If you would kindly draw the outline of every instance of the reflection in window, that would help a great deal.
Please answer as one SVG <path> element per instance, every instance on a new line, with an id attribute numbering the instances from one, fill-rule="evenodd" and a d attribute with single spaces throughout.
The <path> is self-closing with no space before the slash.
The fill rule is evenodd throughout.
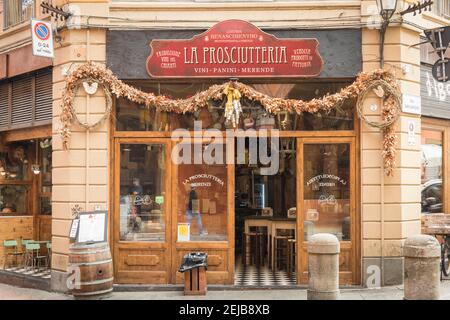
<path id="1" fill-rule="evenodd" d="M 121 153 L 120 166 L 120 237 L 121 241 L 165 241 L 165 214 L 164 210 L 165 194 L 164 189 L 165 161 L 165 146 L 156 144 L 123 144 L 120 148 Z"/>
<path id="2" fill-rule="evenodd" d="M 226 164 L 219 163 L 207 164 L 194 164 L 194 155 L 199 153 L 195 150 L 200 150 L 204 154 L 219 155 L 215 152 L 223 152 L 220 158 L 224 160 L 226 155 L 225 148 L 222 144 L 200 145 L 183 145 L 180 154 L 191 151 L 191 157 L 185 158 L 188 160 L 178 166 L 177 189 L 178 201 L 178 207 L 177 211 L 178 219 L 178 241 L 225 241 L 227 238 L 227 168 Z M 184 224 L 188 224 L 188 229 L 183 229 L 189 234 L 179 234 Z"/>
<path id="3" fill-rule="evenodd" d="M 314 231 L 311 233 L 328 233 L 335 234 L 339 240 L 350 240 L 350 172 L 349 174 L 350 165 L 349 144 L 306 144 L 304 147 L 304 206 L 305 228 Z"/>
<path id="4" fill-rule="evenodd" d="M 26 143 L 18 143 L 16 144 L 10 144 L 5 147 L 3 152 L 0 152 L 0 180 L 13 180 L 18 181 L 29 180 L 28 169 L 29 160 L 27 156 L 28 155 L 30 146 Z"/>
<path id="5" fill-rule="evenodd" d="M 443 211 L 442 175 L 443 162 L 442 145 L 443 140 L 442 131 L 435 130 L 423 129 L 421 134 L 422 164 L 421 176 L 422 186 L 421 198 L 422 204 L 422 213 L 439 213 Z"/>
<path id="6" fill-rule="evenodd" d="M 41 179 L 41 186 L 39 194 L 40 200 L 40 210 L 39 214 L 44 215 L 51 215 L 52 211 L 51 197 L 52 191 L 52 153 L 51 140 L 48 139 L 40 142 L 40 159 L 41 171 L 40 175 Z"/>
<path id="7" fill-rule="evenodd" d="M 17 185 L 0 185 L 0 214 L 28 214 L 28 192 L 29 190 L 27 186 Z"/>
<path id="8" fill-rule="evenodd" d="M 116 100 L 117 120 L 117 131 L 170 131 L 180 128 L 195 130 L 194 121 L 202 121 L 201 129 L 212 129 L 225 130 L 232 127 L 231 124 L 226 123 L 224 115 L 225 100 L 221 101 L 210 101 L 208 108 L 191 113 L 181 114 L 158 112 L 153 107 L 149 109 L 142 105 L 138 105 L 121 98 Z M 258 103 L 242 97 L 241 102 L 243 111 L 240 120 L 239 128 L 244 129 L 269 129 L 276 128 L 283 131 L 314 130 L 353 130 L 354 114 L 354 107 L 355 101 L 351 99 L 345 101 L 329 112 L 319 112 L 315 114 L 305 113 L 298 115 L 293 113 L 281 112 L 277 114 L 270 114 Z M 257 90 L 272 97 L 280 98 L 309 100 L 319 98 L 328 93 L 337 92 L 348 83 L 298 83 L 294 84 L 278 83 L 265 84 L 250 84 Z M 183 99 L 188 98 L 200 91 L 207 89 L 213 83 L 131 83 L 135 86 L 144 91 L 166 96 L 173 99 Z"/>

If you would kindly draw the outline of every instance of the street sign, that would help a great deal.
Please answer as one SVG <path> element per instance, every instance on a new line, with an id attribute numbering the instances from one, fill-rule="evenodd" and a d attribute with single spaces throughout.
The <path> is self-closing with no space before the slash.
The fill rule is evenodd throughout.
<path id="1" fill-rule="evenodd" d="M 421 113 L 421 97 L 419 96 L 410 95 L 406 94 L 403 94 L 402 101 L 402 112 L 420 115 Z"/>
<path id="2" fill-rule="evenodd" d="M 449 59 L 446 59 L 442 60 L 438 60 L 433 66 L 432 70 L 432 74 L 435 79 L 440 82 L 446 82 L 449 80 L 450 76 L 450 61 Z"/>
<path id="3" fill-rule="evenodd" d="M 33 55 L 38 56 L 52 58 L 54 57 L 53 36 L 52 30 L 51 23 L 46 22 L 38 20 L 32 20 L 31 23 L 32 43 L 33 51 Z"/>

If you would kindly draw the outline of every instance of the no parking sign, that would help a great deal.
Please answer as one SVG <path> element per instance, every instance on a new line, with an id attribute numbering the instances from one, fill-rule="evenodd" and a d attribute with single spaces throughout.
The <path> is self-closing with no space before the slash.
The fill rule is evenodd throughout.
<path id="1" fill-rule="evenodd" d="M 52 58 L 54 57 L 53 38 L 51 23 L 46 22 L 37 20 L 31 20 L 31 28 L 33 48 L 33 55 L 38 56 Z"/>

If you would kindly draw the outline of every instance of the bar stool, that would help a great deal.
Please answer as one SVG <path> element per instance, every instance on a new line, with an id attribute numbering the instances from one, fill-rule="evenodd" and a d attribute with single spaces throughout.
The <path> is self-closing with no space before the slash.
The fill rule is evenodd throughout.
<path id="1" fill-rule="evenodd" d="M 295 267 L 296 265 L 296 239 L 288 239 L 287 256 L 287 271 L 289 278 L 296 269 Z"/>
<path id="2" fill-rule="evenodd" d="M 249 265 L 255 264 L 256 266 L 260 266 L 262 261 L 264 265 L 264 254 L 266 247 L 263 243 L 266 243 L 266 239 L 267 235 L 262 232 L 251 232 L 245 233 L 244 231 L 243 236 L 243 241 L 242 246 L 243 244 L 242 255 L 242 262 L 245 267 L 249 261 Z M 250 251 L 247 249 L 250 248 Z"/>
<path id="3" fill-rule="evenodd" d="M 30 242 L 26 244 L 26 253 L 28 256 L 26 270 L 27 268 L 27 271 L 30 266 L 33 272 L 36 268 L 39 272 L 41 268 L 41 262 L 45 262 L 47 258 L 47 256 L 41 254 L 41 247 L 39 243 L 34 242 Z"/>
<path id="4" fill-rule="evenodd" d="M 284 265 L 287 269 L 288 255 L 288 249 L 289 245 L 288 243 L 289 239 L 295 239 L 295 230 L 287 229 L 275 229 L 275 233 L 273 241 L 274 247 L 274 265 L 273 267 L 275 271 L 283 269 Z"/>
<path id="5" fill-rule="evenodd" d="M 283 265 L 286 265 L 287 261 L 288 240 L 291 238 L 288 236 L 280 236 L 276 235 L 278 236 L 274 236 L 274 270 L 276 271 L 281 270 L 283 269 Z"/>
<path id="6" fill-rule="evenodd" d="M 3 241 L 4 253 L 4 262 L 3 269 L 6 269 L 7 262 L 8 258 L 13 257 L 15 260 L 15 267 L 19 266 L 18 265 L 18 258 L 19 256 L 23 256 L 23 253 L 18 250 L 18 244 L 16 240 L 5 240 Z"/>
<path id="7" fill-rule="evenodd" d="M 28 260 L 30 259 L 30 257 L 26 249 L 26 245 L 29 243 L 33 242 L 33 240 L 29 239 L 22 239 L 21 241 L 23 256 L 23 261 L 22 265 L 23 269 L 24 267 L 25 269 L 28 264 Z"/>

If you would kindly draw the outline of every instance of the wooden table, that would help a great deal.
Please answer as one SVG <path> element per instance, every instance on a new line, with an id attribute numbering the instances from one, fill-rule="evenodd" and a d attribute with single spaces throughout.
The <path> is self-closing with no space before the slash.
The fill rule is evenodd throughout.
<path id="1" fill-rule="evenodd" d="M 273 217 L 269 216 L 249 216 L 245 218 L 244 229 L 246 233 L 250 232 L 250 227 L 267 227 L 267 243 L 270 243 L 270 267 L 274 266 L 274 238 L 276 234 L 276 229 L 281 229 L 294 230 L 294 235 L 295 239 L 297 238 L 296 229 L 296 218 Z"/>

